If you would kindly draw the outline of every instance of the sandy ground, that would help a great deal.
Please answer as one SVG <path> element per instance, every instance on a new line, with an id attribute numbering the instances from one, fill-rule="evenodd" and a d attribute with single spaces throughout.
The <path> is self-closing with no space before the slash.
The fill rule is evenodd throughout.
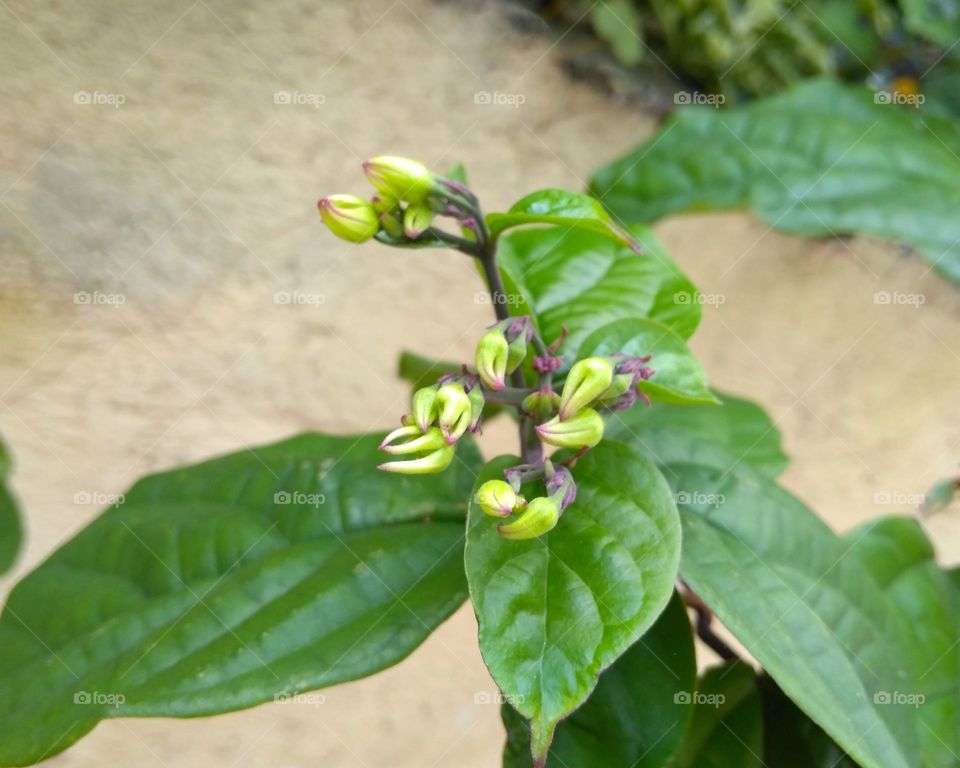
<path id="1" fill-rule="evenodd" d="M 402 347 L 466 359 L 490 309 L 474 299 L 480 286 L 466 258 L 435 252 L 413 254 L 342 244 L 318 225 L 314 204 L 325 191 L 364 191 L 359 161 L 387 151 L 417 157 L 438 168 L 463 160 L 488 210 L 503 206 L 521 194 L 547 185 L 581 189 L 590 171 L 653 132 L 652 119 L 565 79 L 546 40 L 517 33 L 495 5 L 471 9 L 427 0 L 333 3 L 172 0 L 160 4 L 108 2 L 60 3 L 0 3 L 0 49 L 4 65 L 0 144 L 0 425 L 18 463 L 13 485 L 28 514 L 29 540 L 16 573 L 0 581 L 0 593 L 98 512 L 95 505 L 75 503 L 76 494 L 117 494 L 143 473 L 308 429 L 360 431 L 392 424 L 404 408 L 405 386 L 394 378 L 395 357 Z M 960 291 L 890 245 L 862 240 L 813 242 L 777 236 L 748 215 L 674 218 L 657 228 L 672 253 L 713 302 L 694 343 L 716 385 L 763 401 L 781 425 L 793 463 L 784 481 L 840 530 L 881 514 L 914 512 L 916 496 L 956 468 L 960 437 L 955 411 L 960 369 Z M 327 690 L 323 705 L 281 704 L 202 721 L 134 720 L 107 722 L 51 764 L 154 766 L 496 766 L 502 739 L 496 705 L 476 702 L 494 688 L 478 656 L 472 612 L 463 608 L 406 662 L 377 677 Z M 960 561 L 960 521 L 954 512 L 927 522 L 945 561 Z M 922 306 L 875 303 L 878 290 L 922 298 Z M 483 438 L 490 452 L 514 446 L 501 424 Z M 520 105 L 474 103 L 480 91 L 523 97 Z M 92 295 L 91 304 L 75 303 L 78 291 Z"/>

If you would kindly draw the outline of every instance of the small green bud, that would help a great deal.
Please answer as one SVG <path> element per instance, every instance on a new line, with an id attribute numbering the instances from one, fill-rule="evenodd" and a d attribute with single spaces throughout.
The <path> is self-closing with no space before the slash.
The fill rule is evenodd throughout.
<path id="1" fill-rule="evenodd" d="M 518 503 L 518 498 L 517 494 L 510 484 L 502 480 L 491 480 L 482 484 L 475 495 L 475 501 L 485 514 L 497 517 L 507 517 L 513 512 Z"/>
<path id="2" fill-rule="evenodd" d="M 379 218 L 371 203 L 355 195 L 337 194 L 321 198 L 318 205 L 321 218 L 334 235 L 342 239 L 356 243 L 362 243 L 373 237 L 379 229 Z"/>
<path id="3" fill-rule="evenodd" d="M 473 406 L 462 384 L 451 383 L 441 386 L 437 392 L 437 403 L 439 410 L 438 422 L 448 444 L 454 444 L 471 425 Z"/>
<path id="4" fill-rule="evenodd" d="M 560 396 L 554 391 L 548 389 L 534 392 L 527 396 L 521 403 L 521 409 L 526 413 L 530 414 L 538 421 L 543 422 L 555 416 L 559 410 Z"/>
<path id="5" fill-rule="evenodd" d="M 393 461 L 379 465 L 378 469 L 385 471 L 403 474 L 426 474 L 437 473 L 447 468 L 453 459 L 456 448 L 452 445 L 447 445 L 431 452 L 420 458 L 401 461 Z"/>
<path id="6" fill-rule="evenodd" d="M 468 394 L 471 405 L 471 417 L 469 431 L 475 431 L 479 428 L 484 408 L 486 403 L 482 390 L 479 386 L 474 386 Z"/>
<path id="7" fill-rule="evenodd" d="M 629 373 L 627 374 L 616 374 L 613 378 L 611 385 L 605 390 L 601 394 L 597 399 L 597 404 L 604 404 L 610 401 L 614 401 L 629 391 L 633 385 L 635 380 L 634 374 Z"/>
<path id="8" fill-rule="evenodd" d="M 547 422 L 536 427 L 536 431 L 541 440 L 550 445 L 562 448 L 578 449 L 592 447 L 599 443 L 603 436 L 604 424 L 602 417 L 593 408 L 584 408 L 571 418 L 562 421 L 559 415 Z"/>
<path id="9" fill-rule="evenodd" d="M 483 382 L 492 390 L 497 391 L 504 389 L 507 370 L 510 346 L 503 332 L 498 328 L 493 328 L 485 333 L 478 342 L 475 354 L 475 362 L 478 374 Z"/>
<path id="10" fill-rule="evenodd" d="M 498 529 L 500 535 L 507 539 L 518 540 L 536 538 L 546 533 L 556 526 L 561 511 L 559 500 L 553 497 L 537 497 L 529 502 L 526 509 L 514 522 L 507 524 L 499 524 Z"/>
<path id="11" fill-rule="evenodd" d="M 442 431 L 436 427 L 431 427 L 427 430 L 421 431 L 418 426 L 402 426 L 386 436 L 379 447 L 385 452 L 396 455 L 434 451 L 447 445 Z M 395 442 L 399 440 L 404 440 L 404 442 Z"/>
<path id="12" fill-rule="evenodd" d="M 403 224 L 404 232 L 408 238 L 413 239 L 417 238 L 431 226 L 433 218 L 433 212 L 429 206 L 425 204 L 420 203 L 408 205 L 404 213 Z"/>
<path id="13" fill-rule="evenodd" d="M 523 362 L 527 354 L 527 339 L 525 331 L 518 334 L 509 344 L 509 348 L 506 369 L 507 373 L 511 373 L 517 369 Z"/>
<path id="14" fill-rule="evenodd" d="M 435 177 L 423 164 L 410 159 L 392 156 L 379 156 L 363 163 L 363 169 L 370 183 L 379 191 L 394 198 L 411 203 L 418 203 L 424 200 L 435 188 Z"/>
<path id="15" fill-rule="evenodd" d="M 439 415 L 437 400 L 437 387 L 424 387 L 416 391 L 412 398 L 412 416 L 416 424 L 422 432 L 426 432 L 428 427 L 436 420 Z"/>
<path id="16" fill-rule="evenodd" d="M 608 358 L 598 357 L 590 357 L 579 361 L 573 365 L 565 381 L 561 397 L 559 416 L 562 420 L 573 416 L 592 402 L 612 385 L 614 373 L 614 365 Z"/>

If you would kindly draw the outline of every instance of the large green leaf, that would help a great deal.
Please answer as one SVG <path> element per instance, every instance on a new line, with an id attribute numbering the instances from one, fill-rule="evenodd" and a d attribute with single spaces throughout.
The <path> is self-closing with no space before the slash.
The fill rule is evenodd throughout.
<path id="1" fill-rule="evenodd" d="M 666 765 L 683 740 L 693 709 L 692 693 L 696 682 L 696 663 L 691 628 L 682 600 L 677 594 L 647 633 L 602 674 L 596 687 L 585 704 L 558 725 L 547 763 L 565 768 L 659 768 Z M 532 768 L 529 725 L 509 704 L 504 704 L 502 712 L 508 736 L 503 763 L 505 768 Z"/>
<path id="2" fill-rule="evenodd" d="M 932 546 L 917 521 L 911 518 L 897 517 L 872 521 L 846 535 L 849 551 L 864 563 L 895 608 L 897 617 L 907 635 L 910 651 L 901 657 L 905 672 L 895 687 L 879 693 L 880 703 L 892 703 L 897 700 L 913 703 L 919 723 L 918 732 L 924 758 L 923 765 L 932 768 L 946 768 L 960 765 L 960 620 L 958 600 L 960 593 L 947 574 L 936 565 Z"/>
<path id="3" fill-rule="evenodd" d="M 0 441 L 0 576 L 13 565 L 20 547 L 22 536 L 22 526 L 18 509 L 16 502 L 7 485 L 7 478 L 12 464 L 4 444 Z"/>
<path id="4" fill-rule="evenodd" d="M 763 738 L 760 699 L 756 685 L 754 669 L 738 661 L 708 669 L 698 683 L 693 720 L 676 759 L 671 764 L 671 768 L 759 768 L 762 764 Z"/>
<path id="5" fill-rule="evenodd" d="M 752 402 L 724 393 L 714 392 L 722 406 L 718 408 L 660 404 L 656 403 L 649 407 L 638 406 L 609 415 L 605 435 L 629 443 L 658 463 L 689 457 L 691 446 L 715 445 L 723 450 L 718 458 L 722 461 L 729 459 L 728 465 L 722 468 L 732 468 L 743 462 L 774 478 L 779 475 L 790 461 L 782 451 L 780 432 L 764 410 Z M 658 365 L 655 359 L 650 365 Z"/>
<path id="6" fill-rule="evenodd" d="M 376 473 L 378 436 L 342 437 L 304 435 L 271 446 L 243 451 L 187 468 L 148 477 L 133 486 L 122 506 L 108 510 L 20 583 L 10 596 L 0 622 L 0 765 L 30 764 L 64 749 L 105 717 L 206 715 L 252 706 L 280 694 L 307 690 L 370 674 L 404 658 L 467 597 L 462 559 L 465 504 L 480 457 L 467 442 L 449 471 L 432 478 L 408 478 Z"/>
<path id="7" fill-rule="evenodd" d="M 689 457 L 670 462 L 665 469 L 680 503 L 684 545 L 681 575 L 796 703 L 865 768 L 915 768 L 920 765 L 915 708 L 902 702 L 884 703 L 881 694 L 904 685 L 903 673 L 914 665 L 909 658 L 918 652 L 904 631 L 894 607 L 859 558 L 849 555 L 849 547 L 796 499 L 744 463 L 732 469 L 702 464 L 693 445 Z"/>
<path id="8" fill-rule="evenodd" d="M 649 365 L 656 371 L 652 379 L 640 383 L 640 388 L 653 399 L 676 403 L 693 404 L 716 404 L 717 400 L 709 389 L 703 369 L 680 336 L 656 321 L 643 318 L 625 318 L 601 326 L 584 340 L 574 357 L 581 358 L 594 355 L 601 356 L 617 352 L 640 356 L 650 354 L 654 357 Z"/>
<path id="9" fill-rule="evenodd" d="M 576 468 L 577 498 L 550 533 L 534 540 L 508 541 L 498 535 L 496 523 L 472 503 L 469 514 L 466 553 L 467 578 L 479 624 L 480 648 L 491 675 L 517 710 L 531 721 L 532 752 L 536 758 L 545 756 L 556 724 L 586 699 L 602 671 L 643 635 L 664 608 L 672 592 L 680 549 L 679 526 L 669 487 L 652 464 L 625 445 L 604 442 L 581 459 Z M 477 483 L 497 477 L 517 460 L 503 456 L 485 467 Z"/>
<path id="10" fill-rule="evenodd" d="M 897 105 L 877 102 L 869 89 L 819 80 L 736 109 L 689 108 L 677 112 L 653 138 L 597 173 L 590 188 L 623 222 L 649 223 L 665 215 L 682 211 L 751 207 L 768 223 L 787 232 L 816 236 L 860 232 L 891 238 L 914 246 L 944 274 L 960 281 L 960 153 L 960 128 L 954 122 L 931 117 Z"/>
<path id="11" fill-rule="evenodd" d="M 576 350 L 589 334 L 610 321 L 628 317 L 647 317 L 661 323 L 685 339 L 689 338 L 699 322 L 701 310 L 694 289 L 650 232 L 643 228 L 632 231 L 644 249 L 642 255 L 602 234 L 561 227 L 545 230 L 520 230 L 504 236 L 500 242 L 499 259 L 508 293 L 519 297 L 509 305 L 514 314 L 532 314 L 539 330 L 548 343 L 560 337 L 565 326 L 570 334 L 562 349 L 570 363 L 570 351 Z"/>
<path id="12" fill-rule="evenodd" d="M 953 50 L 960 36 L 960 6 L 952 0 L 900 0 L 899 4 L 903 10 L 904 24 L 907 30 L 924 38 L 946 49 L 944 57 Z M 936 64 L 940 63 L 941 58 L 937 58 Z"/>

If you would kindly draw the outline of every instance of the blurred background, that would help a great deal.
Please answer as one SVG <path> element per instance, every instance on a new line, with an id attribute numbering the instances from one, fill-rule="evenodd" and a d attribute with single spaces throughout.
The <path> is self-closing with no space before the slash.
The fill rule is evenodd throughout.
<path id="1" fill-rule="evenodd" d="M 624 79 L 623 61 L 601 52 L 580 20 L 530 4 L 416 0 L 335 2 L 187 0 L 148 3 L 0 1 L 0 321 L 0 427 L 16 464 L 11 484 L 23 507 L 28 537 L 16 569 L 0 578 L 0 595 L 143 474 L 307 430 L 362 432 L 392 426 L 405 409 L 408 388 L 394 373 L 401 348 L 447 359 L 467 359 L 492 313 L 472 264 L 460 255 L 436 251 L 407 252 L 337 241 L 318 221 L 315 200 L 326 192 L 366 192 L 360 162 L 379 153 L 411 156 L 440 171 L 462 161 L 486 210 L 502 209 L 524 193 L 551 186 L 582 190 L 593 171 L 653 135 L 675 87 L 660 71 Z M 654 227 L 671 254 L 711 302 L 692 344 L 714 386 L 761 402 L 776 419 L 792 462 L 783 482 L 839 531 L 881 514 L 915 513 L 928 487 L 957 471 L 960 434 L 955 412 L 960 373 L 960 292 L 925 262 L 898 245 L 863 237 L 817 240 L 780 235 L 750 213 L 675 216 Z M 103 723 L 50 765 L 208 766 L 488 766 L 498 764 L 503 739 L 494 687 L 479 657 L 473 613 L 466 605 L 405 662 L 375 677 L 325 690 L 322 697 L 203 720 L 118 720 Z M 944 563 L 960 562 L 960 516 L 950 511 L 924 518 Z M 514 448 L 510 427 L 494 422 L 480 441 L 488 455 Z M 924 296 L 920 304 L 876 303 L 878 290 Z"/>

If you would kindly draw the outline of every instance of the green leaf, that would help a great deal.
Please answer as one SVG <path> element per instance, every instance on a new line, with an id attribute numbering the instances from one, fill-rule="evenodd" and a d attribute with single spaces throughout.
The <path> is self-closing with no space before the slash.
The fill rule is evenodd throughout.
<path id="1" fill-rule="evenodd" d="M 900 5 L 903 11 L 904 25 L 907 30 L 945 49 L 952 49 L 960 37 L 960 5 L 950 0 L 900 0 Z"/>
<path id="2" fill-rule="evenodd" d="M 681 511 L 684 545 L 681 576 L 799 706 L 865 768 L 913 768 L 920 765 L 915 708 L 902 703 L 883 704 L 877 694 L 900 689 L 906 656 L 915 654 L 888 599 L 859 558 L 849 556 L 849 547 L 795 498 L 743 463 L 733 469 L 706 466 L 694 455 L 668 463 L 664 471 L 674 486 Z"/>
<path id="3" fill-rule="evenodd" d="M 889 103 L 875 103 L 875 94 L 868 89 L 826 81 L 816 81 L 735 109 L 690 108 L 678 111 L 651 140 L 597 173 L 590 189 L 620 220 L 645 224 L 675 212 L 750 207 L 768 224 L 787 232 L 815 236 L 860 232 L 898 240 L 917 248 L 940 272 L 960 281 L 960 168 L 960 128 L 955 122 L 926 117 L 921 113 Z"/>
<path id="4" fill-rule="evenodd" d="M 704 408 L 693 406 L 654 404 L 650 407 L 636 406 L 628 410 L 614 413 L 607 418 L 605 435 L 626 442 L 658 463 L 668 462 L 690 457 L 696 446 L 713 445 L 721 449 L 720 462 L 730 460 L 720 468 L 734 467 L 742 461 L 774 479 L 786 468 L 789 460 L 782 450 L 780 432 L 763 409 L 750 401 L 714 391 L 721 404 L 719 408 Z M 657 362 L 655 358 L 651 363 L 656 368 Z"/>
<path id="5" fill-rule="evenodd" d="M 546 755 L 556 724 L 587 698 L 601 673 L 645 633 L 666 605 L 673 590 L 680 544 L 676 510 L 667 485 L 654 466 L 625 445 L 604 442 L 581 459 L 574 470 L 578 496 L 551 532 L 534 540 L 508 541 L 498 535 L 496 522 L 471 503 L 466 546 L 466 572 L 479 625 L 480 648 L 491 675 L 518 711 L 531 720 L 533 757 Z M 477 483 L 502 476 L 503 470 L 517 462 L 511 457 L 501 457 L 485 467 Z"/>
<path id="6" fill-rule="evenodd" d="M 592 197 L 559 189 L 545 189 L 526 196 L 515 203 L 507 213 L 493 213 L 486 216 L 486 223 L 494 239 L 509 228 L 534 224 L 556 225 L 567 230 L 578 229 L 594 232 L 613 239 L 633 249 L 639 248 L 639 244 L 627 233 L 618 228 L 602 205 Z"/>
<path id="7" fill-rule="evenodd" d="M 437 361 L 406 350 L 401 352 L 398 364 L 398 374 L 401 378 L 411 382 L 414 389 L 432 385 L 442 376 L 449 373 L 459 373 L 461 369 L 461 364 L 444 361 Z"/>
<path id="8" fill-rule="evenodd" d="M 626 66 L 634 66 L 642 60 L 646 49 L 642 37 L 642 24 L 640 15 L 632 0 L 605 0 L 592 6 L 590 15 L 593 28 L 599 38 L 607 42 L 618 61 Z"/>
<path id="9" fill-rule="evenodd" d="M 7 571 L 14 563 L 21 544 L 22 534 L 22 527 L 19 510 L 15 500 L 8 487 L 6 480 L 11 467 L 11 461 L 4 445 L 0 441 L 0 575 Z"/>
<path id="10" fill-rule="evenodd" d="M 639 254 L 607 237 L 582 230 L 557 227 L 547 230 L 513 232 L 501 239 L 498 255 L 508 294 L 516 294 L 524 299 L 510 304 L 511 312 L 518 315 L 531 314 L 542 336 L 548 343 L 560 337 L 565 326 L 570 334 L 561 349 L 569 359 L 571 350 L 576 350 L 590 333 L 611 321 L 629 317 L 642 317 L 656 320 L 685 339 L 689 339 L 699 322 L 701 308 L 695 297 L 695 290 L 647 229 L 633 230 L 643 247 L 643 254 Z"/>
<path id="11" fill-rule="evenodd" d="M 708 670 L 699 681 L 692 723 L 677 757 L 671 764 L 671 768 L 759 768 L 762 764 L 763 737 L 760 699 L 755 680 L 754 670 L 748 665 L 738 662 L 732 662 Z"/>
<path id="12" fill-rule="evenodd" d="M 596 687 L 583 706 L 558 725 L 547 763 L 565 768 L 659 768 L 666 765 L 681 743 L 693 711 L 692 699 L 688 698 L 696 684 L 696 664 L 691 628 L 682 600 L 676 594 L 647 633 L 602 674 Z M 509 704 L 503 704 L 502 713 L 508 736 L 503 763 L 505 768 L 532 768 L 529 725 Z"/>
<path id="13" fill-rule="evenodd" d="M 576 359 L 594 355 L 602 356 L 617 352 L 640 356 L 648 354 L 653 355 L 650 365 L 656 372 L 652 379 L 640 383 L 640 389 L 653 399 L 674 403 L 695 404 L 714 404 L 718 402 L 707 385 L 706 376 L 702 367 L 688 348 L 683 338 L 656 321 L 642 318 L 625 318 L 600 327 L 586 338 L 575 355 Z"/>
<path id="14" fill-rule="evenodd" d="M 907 637 L 905 652 L 901 658 L 903 673 L 895 688 L 881 691 L 881 701 L 901 699 L 913 703 L 919 724 L 918 730 L 925 766 L 944 768 L 960 764 L 960 640 L 960 592 L 935 562 L 933 548 L 917 521 L 910 518 L 892 517 L 869 522 L 844 536 L 851 554 L 855 554 L 867 567 L 896 611 L 901 630 Z"/>
<path id="15" fill-rule="evenodd" d="M 457 163 L 443 174 L 446 178 L 451 179 L 465 186 L 469 184 L 466 170 L 463 163 Z"/>
<path id="16" fill-rule="evenodd" d="M 311 434 L 142 479 L 131 489 L 122 505 L 107 511 L 31 573 L 11 593 L 0 622 L 0 766 L 33 763 L 65 749 L 106 716 L 205 716 L 271 701 L 276 694 L 305 691 L 370 674 L 401 660 L 462 603 L 467 594 L 462 561 L 465 502 L 480 458 L 470 444 L 463 444 L 450 470 L 438 476 L 410 478 L 376 472 L 379 436 L 333 437 Z"/>

